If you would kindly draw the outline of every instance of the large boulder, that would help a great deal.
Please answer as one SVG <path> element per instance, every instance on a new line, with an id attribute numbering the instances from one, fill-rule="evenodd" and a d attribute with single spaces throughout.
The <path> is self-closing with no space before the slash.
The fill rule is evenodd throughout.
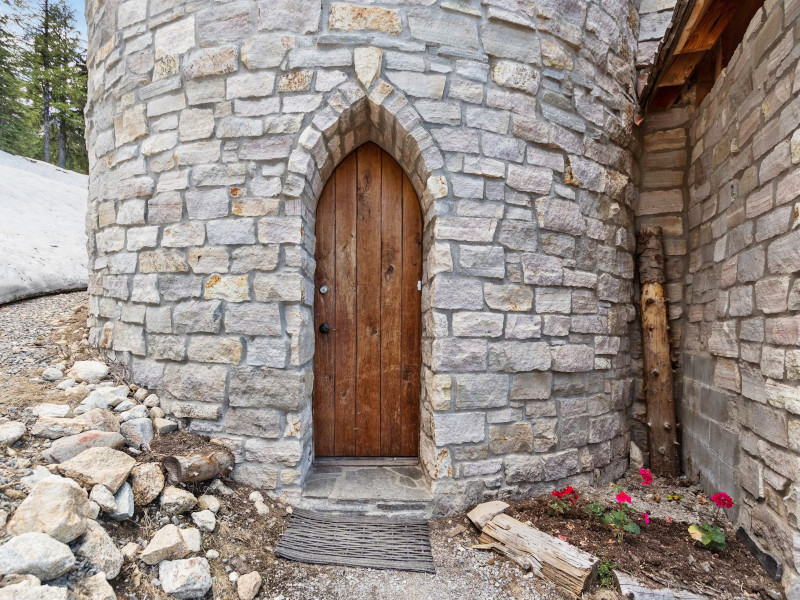
<path id="1" fill-rule="evenodd" d="M 112 539 L 102 526 L 93 521 L 88 521 L 86 530 L 75 548 L 75 554 L 84 559 L 98 571 L 104 572 L 106 579 L 114 579 L 119 573 L 123 564 L 123 556 Z"/>
<path id="2" fill-rule="evenodd" d="M 157 564 L 163 560 L 172 560 L 182 558 L 189 554 L 189 550 L 186 545 L 179 529 L 173 524 L 168 524 L 157 531 L 151 540 L 140 555 L 140 559 L 148 565 L 153 565 Z"/>
<path id="3" fill-rule="evenodd" d="M 109 374 L 109 369 L 107 365 L 99 361 L 76 361 L 66 374 L 79 382 L 94 384 L 98 383 Z"/>
<path id="4" fill-rule="evenodd" d="M 112 492 L 116 492 L 125 481 L 136 462 L 134 458 L 120 451 L 104 447 L 97 447 L 88 449 L 58 466 L 58 470 L 64 475 L 73 479 L 82 485 L 90 488 L 97 484 L 102 484 Z"/>
<path id="5" fill-rule="evenodd" d="M 159 463 L 144 463 L 135 466 L 130 473 L 130 481 L 133 491 L 135 501 L 137 505 L 144 506 L 155 500 L 162 491 L 165 484 L 165 478 L 161 467 Z"/>
<path id="6" fill-rule="evenodd" d="M 125 440 L 123 436 L 116 432 L 86 431 L 80 434 L 64 437 L 53 442 L 48 450 L 43 453 L 44 458 L 51 462 L 59 463 L 69 460 L 90 448 L 119 448 L 124 446 Z"/>
<path id="7" fill-rule="evenodd" d="M 195 557 L 187 559 L 171 561 L 165 560 L 159 566 L 159 577 L 163 591 L 181 600 L 189 600 L 203 597 L 212 586 L 212 581 L 208 561 L 204 558 Z"/>
<path id="8" fill-rule="evenodd" d="M 75 564 L 76 560 L 69 546 L 43 533 L 35 532 L 29 532 L 14 537 L 0 547 L 0 574 L 5 575 L 14 573 L 32 575 L 43 581 L 48 581 L 56 578 L 70 571 Z"/>
<path id="9" fill-rule="evenodd" d="M 42 532 L 64 543 L 68 543 L 83 534 L 86 528 L 87 517 L 91 514 L 91 509 L 86 491 L 71 479 L 55 476 L 50 476 L 36 483 L 28 497 L 21 503 L 5 527 L 10 535 L 19 535 L 29 532 Z"/>

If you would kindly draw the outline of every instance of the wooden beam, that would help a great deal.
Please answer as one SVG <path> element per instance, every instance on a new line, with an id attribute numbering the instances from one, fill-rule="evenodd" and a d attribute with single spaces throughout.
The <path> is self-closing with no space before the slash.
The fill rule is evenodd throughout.
<path id="1" fill-rule="evenodd" d="M 682 54 L 708 50 L 712 48 L 736 12 L 739 6 L 739 0 L 715 0 L 707 9 L 697 22 L 679 53 Z"/>
<path id="2" fill-rule="evenodd" d="M 687 81 L 697 65 L 704 56 L 704 52 L 695 52 L 693 53 L 681 54 L 674 56 L 672 63 L 658 82 L 658 87 L 681 86 Z"/>
<path id="3" fill-rule="evenodd" d="M 680 54 L 701 17 L 703 16 L 713 0 L 696 0 L 692 8 L 689 16 L 680 33 L 680 35 L 673 51 L 673 54 Z"/>
<path id="4" fill-rule="evenodd" d="M 655 90 L 648 106 L 648 111 L 655 112 L 665 110 L 671 107 L 679 96 L 683 89 L 683 85 L 676 85 L 678 86 L 663 87 L 659 87 Z"/>

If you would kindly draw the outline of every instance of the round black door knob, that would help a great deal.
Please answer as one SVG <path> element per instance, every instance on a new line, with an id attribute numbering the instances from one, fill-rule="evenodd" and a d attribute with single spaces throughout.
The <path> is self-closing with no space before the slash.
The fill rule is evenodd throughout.
<path id="1" fill-rule="evenodd" d="M 320 333 L 325 334 L 329 333 L 330 329 L 329 325 L 326 323 L 324 323 L 319 326 L 319 329 Z"/>

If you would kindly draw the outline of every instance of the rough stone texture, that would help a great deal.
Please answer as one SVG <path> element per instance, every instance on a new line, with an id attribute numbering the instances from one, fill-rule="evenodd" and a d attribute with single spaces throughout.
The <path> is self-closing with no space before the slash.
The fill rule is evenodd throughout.
<path id="1" fill-rule="evenodd" d="M 149 565 L 154 565 L 163 560 L 173 560 L 182 558 L 189 554 L 189 550 L 186 546 L 183 538 L 179 529 L 174 524 L 168 524 L 158 530 L 148 544 L 142 551 L 139 557 L 142 561 Z"/>
<path id="2" fill-rule="evenodd" d="M 89 487 L 99 484 L 103 485 L 111 491 L 116 492 L 127 478 L 131 470 L 136 463 L 135 459 L 125 453 L 109 448 L 91 448 L 58 466 L 59 471 L 64 475 L 73 479 L 82 485 Z"/>
<path id="3" fill-rule="evenodd" d="M 609 481 L 625 466 L 629 431 L 617 425 L 630 406 L 633 392 L 628 325 L 632 318 L 634 167 L 632 156 L 637 35 L 634 2 L 575 2 L 564 18 L 551 2 L 524 16 L 497 3 L 369 3 L 268 1 L 215 4 L 207 0 L 173 9 L 157 2 L 149 7 L 147 24 L 120 21 L 120 8 L 91 0 L 87 5 L 90 74 L 87 133 L 89 148 L 90 342 L 130 370 L 134 382 L 158 393 L 163 410 L 191 431 L 224 440 L 238 460 L 233 475 L 290 501 L 299 498 L 313 455 L 313 283 L 316 205 L 324 185 L 344 157 L 367 140 L 378 143 L 401 164 L 418 195 L 425 223 L 422 285 L 421 456 L 438 511 L 453 511 L 484 499 L 525 493 L 534 480 Z M 558 408 L 562 403 L 591 405 L 596 439 L 577 435 Z M 132 72 L 127 56 L 147 52 L 155 54 L 153 71 Z M 144 323 L 124 320 L 130 310 L 145 311 Z M 498 467 L 486 470 L 485 459 L 492 443 Z M 577 449 L 586 447 L 591 458 L 577 460 Z M 566 455 L 568 468 L 552 467 Z M 592 402 L 603 393 L 612 401 Z"/>
<path id="4" fill-rule="evenodd" d="M 119 573 L 123 564 L 123 557 L 116 545 L 104 528 L 94 521 L 88 520 L 86 531 L 79 540 L 74 553 L 85 560 L 98 571 L 103 571 L 107 580 L 114 579 Z"/>
<path id="5" fill-rule="evenodd" d="M 87 518 L 90 514 L 90 509 L 87 492 L 71 479 L 55 476 L 50 476 L 39 481 L 16 510 L 6 525 L 7 532 L 12 535 L 19 535 L 29 532 L 37 532 L 44 533 L 62 542 L 67 543 L 82 535 L 86 528 Z"/>
<path id="6" fill-rule="evenodd" d="M 43 533 L 35 532 L 29 532 L 14 537 L 0 547 L 0 574 L 30 574 L 42 581 L 48 581 L 56 578 L 71 570 L 75 564 L 75 558 L 69 546 Z"/>
<path id="7" fill-rule="evenodd" d="M 730 515 L 764 548 L 784 565 L 784 585 L 788 590 L 798 578 L 800 558 L 790 539 L 800 539 L 797 502 L 800 398 L 796 352 L 800 343 L 796 295 L 800 257 L 800 237 L 794 228 L 798 189 L 796 161 L 792 163 L 792 144 L 800 125 L 798 74 L 797 2 L 768 2 L 756 12 L 740 45 L 699 107 L 681 105 L 646 117 L 642 138 L 642 187 L 636 225 L 664 227 L 671 340 L 676 360 L 676 388 L 685 472 L 698 473 L 709 494 L 722 489 L 736 501 Z M 642 403 L 635 403 L 633 437 L 641 448 L 647 448 Z M 655 40 L 659 30 L 651 19 L 648 25 Z M 640 344 L 634 332 L 630 345 Z"/>
<path id="8" fill-rule="evenodd" d="M 212 585 L 212 581 L 208 561 L 204 558 L 190 558 L 185 560 L 163 561 L 159 566 L 159 578 L 164 592 L 176 598 L 183 599 L 203 598 Z"/>

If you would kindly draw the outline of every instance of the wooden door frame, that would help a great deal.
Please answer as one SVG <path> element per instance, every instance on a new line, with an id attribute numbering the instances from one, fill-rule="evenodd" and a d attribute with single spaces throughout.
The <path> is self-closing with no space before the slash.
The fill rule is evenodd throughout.
<path id="1" fill-rule="evenodd" d="M 419 313 L 419 339 L 417 349 L 419 355 L 418 394 L 418 430 L 416 438 L 416 447 L 414 456 L 316 456 L 316 427 L 313 391 L 311 397 L 311 444 L 313 460 L 329 466 L 403 466 L 419 464 L 424 433 L 421 428 L 424 381 L 424 373 L 422 357 L 422 344 L 424 339 L 428 337 L 423 317 L 422 304 L 422 289 L 420 285 L 417 300 L 420 304 Z M 419 280 L 421 284 L 426 262 L 432 242 L 426 242 L 424 213 L 420 195 L 411 182 L 411 178 L 392 152 L 376 141 L 369 139 L 358 144 L 339 161 L 332 169 L 322 188 L 313 214 L 315 234 L 319 232 L 317 218 L 320 203 L 323 199 L 326 188 L 346 158 L 355 153 L 362 147 L 370 143 L 374 144 L 394 161 L 407 179 L 416 199 L 420 221 L 420 271 Z M 313 306 L 312 315 L 313 333 L 315 341 L 314 352 L 311 361 L 312 380 L 316 386 L 317 380 L 316 362 L 318 349 L 316 344 L 317 328 L 317 301 Z M 316 297 L 317 263 L 310 278 Z M 313 254 L 316 258 L 316 248 Z"/>

